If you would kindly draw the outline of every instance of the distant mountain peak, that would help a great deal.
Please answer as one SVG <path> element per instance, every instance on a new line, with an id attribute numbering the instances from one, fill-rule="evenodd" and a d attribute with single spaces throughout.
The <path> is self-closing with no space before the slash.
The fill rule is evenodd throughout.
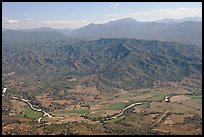
<path id="1" fill-rule="evenodd" d="M 124 22 L 133 23 L 138 22 L 138 21 L 132 18 L 128 17 L 120 19 L 119 19 L 112 21 L 108 22 L 111 23 L 126 23 Z"/>
<path id="2" fill-rule="evenodd" d="M 124 21 L 136 21 L 138 20 L 128 17 L 124 18 L 118 19 L 119 22 L 119 20 Z"/>
<path id="3" fill-rule="evenodd" d="M 195 17 L 197 16 L 193 17 L 187 17 L 179 19 L 169 18 L 167 18 L 159 20 L 154 21 L 154 22 L 159 23 L 179 23 L 187 21 L 201 22 L 202 20 L 202 18 L 200 17 Z"/>
<path id="4" fill-rule="evenodd" d="M 91 23 L 86 26 L 95 26 L 97 24 Z"/>

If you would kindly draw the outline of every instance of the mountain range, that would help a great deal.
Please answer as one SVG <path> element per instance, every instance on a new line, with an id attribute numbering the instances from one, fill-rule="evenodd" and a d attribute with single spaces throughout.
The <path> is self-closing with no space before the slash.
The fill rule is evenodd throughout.
<path id="1" fill-rule="evenodd" d="M 92 77 L 92 79 L 85 80 L 82 83 L 88 86 L 96 86 L 101 90 L 113 87 L 128 89 L 146 87 L 151 87 L 156 80 L 169 81 L 174 81 L 179 80 L 192 74 L 201 75 L 202 73 L 202 54 L 200 48 L 190 45 L 186 45 L 176 42 L 169 42 L 154 40 L 148 40 L 121 38 L 101 38 L 101 39 L 89 41 L 62 40 L 53 42 L 49 41 L 40 42 L 20 43 L 11 44 L 3 41 L 2 54 L 2 59 L 3 73 L 16 72 L 16 75 L 20 74 L 28 76 L 33 75 L 45 82 L 49 79 L 54 79 L 59 81 L 63 81 L 69 77 Z"/>
<path id="2" fill-rule="evenodd" d="M 173 24 L 178 23 L 179 23 L 187 21 L 202 22 L 202 18 L 200 17 L 184 17 L 186 18 L 178 19 L 169 18 L 153 21 L 156 23 L 168 23 L 170 24 L 175 23 Z"/>
<path id="3" fill-rule="evenodd" d="M 158 21 L 150 22 L 140 22 L 134 19 L 130 18 L 125 18 L 117 20 L 102 24 L 96 24 L 92 23 L 83 27 L 76 29 L 70 30 L 72 29 L 60 29 L 46 28 L 26 29 L 14 30 L 4 29 L 2 33 L 3 33 L 3 40 L 10 42 L 17 42 L 24 41 L 22 42 L 49 40 L 72 39 L 90 40 L 94 40 L 102 38 L 131 38 L 144 39 L 148 40 L 150 39 L 154 40 L 173 41 L 180 42 L 184 44 L 192 44 L 197 46 L 202 47 L 202 22 L 201 18 L 197 17 L 190 17 L 186 18 L 177 20 L 173 19 L 166 19 Z"/>
<path id="4" fill-rule="evenodd" d="M 93 23 L 86 26 L 73 31 L 69 34 L 70 37 L 75 38 L 87 40 L 93 40 L 101 38 L 129 38 L 148 39 L 170 41 L 175 41 L 180 42 L 186 44 L 194 44 L 201 47 L 202 45 L 202 22 L 187 21 L 179 23 L 173 24 L 164 23 L 146 22 L 140 22 L 136 20 L 129 18 L 125 18 L 119 20 L 108 22 L 110 23 L 102 24 L 93 24 Z"/>
<path id="5" fill-rule="evenodd" d="M 16 30 L 4 29 L 2 32 L 2 37 L 3 41 L 2 46 L 2 65 L 3 73 L 15 72 L 17 74 L 29 76 L 29 75 L 33 75 L 45 82 L 49 81 L 51 79 L 62 81 L 70 77 L 92 77 L 92 78 L 81 82 L 88 86 L 95 86 L 100 89 L 106 89 L 111 87 L 129 89 L 145 87 L 151 87 L 154 81 L 160 80 L 163 81 L 174 81 L 179 80 L 192 74 L 199 76 L 202 74 L 202 22 L 191 21 L 187 21 L 176 23 L 168 23 L 140 22 L 131 18 L 125 18 L 102 24 L 96 24 L 92 23 L 81 28 L 73 30 L 67 29 L 56 29 L 48 28 L 26 29 Z"/>

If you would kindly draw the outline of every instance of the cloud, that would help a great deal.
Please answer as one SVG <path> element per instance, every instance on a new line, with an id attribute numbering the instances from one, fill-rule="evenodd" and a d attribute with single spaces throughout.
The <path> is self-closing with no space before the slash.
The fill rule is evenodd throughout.
<path id="1" fill-rule="evenodd" d="M 17 24 L 21 21 L 14 19 L 9 19 L 5 17 L 3 17 L 2 24 Z"/>
<path id="2" fill-rule="evenodd" d="M 40 21 L 40 23 L 47 24 L 59 24 L 57 25 L 64 24 L 80 24 L 87 23 L 87 21 L 80 21 L 66 20 L 47 20 L 43 21 Z"/>
<path id="3" fill-rule="evenodd" d="M 72 22 L 68 21 L 61 21 L 51 20 L 47 20 L 45 21 L 41 21 L 41 23 L 48 24 L 70 24 Z"/>
<path id="4" fill-rule="evenodd" d="M 77 28 L 88 24 L 89 22 L 85 20 L 38 20 L 31 18 L 27 18 L 19 20 L 15 19 L 9 19 L 5 17 L 3 17 L 2 22 L 2 26 L 6 28 L 11 28 L 15 29 L 20 28 L 33 28 L 44 27 L 61 28 Z"/>
<path id="5" fill-rule="evenodd" d="M 42 27 L 46 27 L 61 28 L 77 28 L 88 24 L 89 22 L 85 20 L 41 20 L 43 21 L 38 21 L 35 23 Z"/>
<path id="6" fill-rule="evenodd" d="M 186 8 L 177 8 L 180 10 L 186 10 Z"/>
<path id="7" fill-rule="evenodd" d="M 198 8 L 177 8 L 175 9 L 168 9 L 152 10 L 147 11 L 133 12 L 126 13 L 112 14 L 104 15 L 105 17 L 112 18 L 118 18 L 116 19 L 128 17 L 136 18 L 137 20 L 146 21 L 151 21 L 159 19 L 168 18 L 173 18 L 177 19 L 190 16 L 198 16 L 202 17 L 202 9 Z"/>
<path id="8" fill-rule="evenodd" d="M 14 19 L 10 19 L 3 17 L 2 24 L 3 27 L 8 28 L 17 29 L 22 28 L 26 29 L 24 28 L 34 28 L 43 27 L 60 28 L 78 28 L 82 26 L 84 26 L 90 23 L 89 21 L 83 20 L 38 20 L 31 18 L 26 18 L 19 21 L 19 20 Z"/>
<path id="9" fill-rule="evenodd" d="M 114 4 L 109 6 L 110 8 L 114 9 L 118 8 L 119 4 L 117 3 Z"/>

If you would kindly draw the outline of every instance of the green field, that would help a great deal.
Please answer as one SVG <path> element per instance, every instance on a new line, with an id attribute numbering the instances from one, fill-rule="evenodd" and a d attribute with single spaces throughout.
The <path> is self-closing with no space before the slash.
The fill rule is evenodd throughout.
<path id="1" fill-rule="evenodd" d="M 94 114 L 87 114 L 86 116 L 91 119 L 97 119 L 102 118 L 102 116 L 98 114 L 92 113 Z"/>
<path id="2" fill-rule="evenodd" d="M 26 106 L 25 109 L 25 115 L 26 117 L 31 119 L 35 119 L 39 118 L 43 116 L 43 112 L 41 112 L 35 111 L 30 108 L 30 106 Z"/>
<path id="3" fill-rule="evenodd" d="M 107 120 L 109 121 L 104 121 L 104 123 L 113 123 L 121 120 L 126 117 L 124 116 L 120 116 L 120 117 L 113 119 Z"/>
<path id="4" fill-rule="evenodd" d="M 76 110 L 61 110 L 53 112 L 51 113 L 54 114 L 85 114 L 89 113 L 89 109 L 80 109 Z"/>
<path id="5" fill-rule="evenodd" d="M 150 101 L 160 101 L 164 100 L 165 95 L 166 96 L 170 96 L 173 94 L 167 93 L 158 92 L 154 94 L 156 95 L 152 97 L 146 100 Z"/>
<path id="6" fill-rule="evenodd" d="M 191 99 L 196 102 L 201 103 L 202 103 L 202 96 L 191 96 Z"/>
<path id="7" fill-rule="evenodd" d="M 148 102 L 144 103 L 140 105 L 137 105 L 138 107 L 146 109 L 149 107 L 150 103 Z"/>
<path id="8" fill-rule="evenodd" d="M 125 95 L 121 95 L 118 97 L 124 99 L 129 97 L 131 95 L 127 94 L 123 94 Z"/>
<path id="9" fill-rule="evenodd" d="M 109 104 L 105 106 L 102 107 L 102 109 L 114 110 L 123 109 L 126 105 L 126 103 L 122 102 L 118 102 L 110 104 Z"/>

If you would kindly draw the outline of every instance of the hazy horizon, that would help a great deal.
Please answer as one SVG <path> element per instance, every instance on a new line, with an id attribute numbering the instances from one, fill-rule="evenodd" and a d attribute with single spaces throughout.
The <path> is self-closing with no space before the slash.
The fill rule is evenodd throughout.
<path id="1" fill-rule="evenodd" d="M 47 26 L 49 27 L 44 26 L 40 27 L 26 28 L 21 27 L 23 28 L 11 28 L 1 27 L 4 29 L 10 29 L 14 30 L 25 29 L 33 29 L 44 28 L 59 29 L 68 29 L 73 30 L 81 28 L 94 22 L 90 22 L 90 23 L 84 25 L 76 28 L 71 28 L 65 27 L 65 28 L 51 27 Z M 177 20 L 187 18 L 203 18 L 201 17 L 196 16 L 194 17 L 186 17 L 177 19 L 173 18 L 167 18 L 159 19 L 162 20 L 168 19 Z M 119 18 L 121 19 L 112 20 L 102 23 L 93 23 L 97 25 L 100 24 L 104 24 L 109 22 L 118 20 L 122 19 L 126 19 L 124 18 Z M 159 21 L 160 20 L 147 21 L 140 21 L 136 19 L 135 18 L 136 21 L 143 22 L 152 22 Z M 125 18 L 129 18 L 131 17 L 127 17 Z M 132 19 L 134 19 L 133 17 Z"/>
<path id="2" fill-rule="evenodd" d="M 128 17 L 143 22 L 159 20 L 164 19 L 181 19 L 187 17 L 202 17 L 202 2 L 140 2 L 59 2 L 55 3 L 51 2 L 17 2 L 2 2 L 2 28 L 13 29 L 29 29 L 45 27 L 60 29 L 68 28 L 70 29 L 74 29 L 82 27 L 91 23 L 100 24 L 106 23 L 110 21 Z"/>

